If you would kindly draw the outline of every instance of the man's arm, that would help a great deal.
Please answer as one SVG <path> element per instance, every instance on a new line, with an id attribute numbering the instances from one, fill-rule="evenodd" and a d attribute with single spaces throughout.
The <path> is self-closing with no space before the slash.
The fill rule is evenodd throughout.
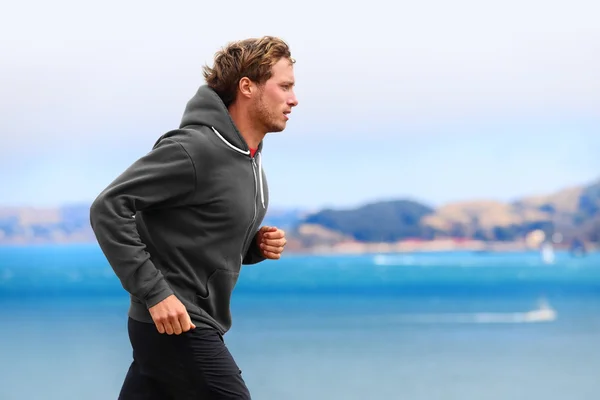
<path id="1" fill-rule="evenodd" d="M 134 218 L 136 212 L 155 207 L 180 205 L 186 202 L 194 194 L 195 184 L 195 172 L 193 164 L 185 149 L 178 143 L 170 139 L 163 139 L 147 154 L 135 162 L 110 184 L 94 201 L 90 210 L 90 223 L 100 246 L 107 259 L 125 290 L 146 303 L 148 309 L 174 293 L 171 289 L 161 273 L 152 262 L 138 233 Z"/>

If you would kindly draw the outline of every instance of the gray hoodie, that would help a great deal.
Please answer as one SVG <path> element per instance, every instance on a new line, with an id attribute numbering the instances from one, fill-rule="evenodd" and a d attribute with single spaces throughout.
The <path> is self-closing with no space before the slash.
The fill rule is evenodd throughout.
<path id="1" fill-rule="evenodd" d="M 150 152 L 136 161 L 99 194 L 90 208 L 90 222 L 102 251 L 131 299 L 129 316 L 137 321 L 153 322 L 148 309 L 173 293 L 183 303 L 196 326 L 211 326 L 223 334 L 231 328 L 230 299 L 243 264 L 253 264 L 264 260 L 254 238 L 268 207 L 268 189 L 261 163 L 262 142 L 253 158 L 219 96 L 207 86 L 202 86 L 188 103 L 179 128 L 168 132 L 159 138 Z"/>

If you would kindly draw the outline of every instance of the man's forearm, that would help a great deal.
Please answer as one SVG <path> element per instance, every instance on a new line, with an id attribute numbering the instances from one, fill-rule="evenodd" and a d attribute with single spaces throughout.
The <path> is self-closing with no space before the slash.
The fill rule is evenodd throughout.
<path id="1" fill-rule="evenodd" d="M 133 215 L 135 211 L 126 206 L 118 199 L 105 195 L 101 195 L 94 202 L 90 210 L 90 222 L 100 247 L 125 290 L 151 307 L 173 293 L 160 271 L 155 267 L 146 251 L 137 231 Z"/>

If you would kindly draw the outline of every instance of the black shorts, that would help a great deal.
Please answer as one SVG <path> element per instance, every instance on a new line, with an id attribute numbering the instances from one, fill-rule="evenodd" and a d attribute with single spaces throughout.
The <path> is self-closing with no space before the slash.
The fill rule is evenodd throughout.
<path id="1" fill-rule="evenodd" d="M 154 324 L 138 322 L 130 318 L 128 322 L 128 330 L 133 352 L 133 361 L 129 369 L 120 392 L 119 400 L 168 400 L 251 399 L 247 386 L 242 378 L 240 370 L 226 346 L 220 333 L 213 329 L 199 327 L 179 335 L 160 334 Z"/>

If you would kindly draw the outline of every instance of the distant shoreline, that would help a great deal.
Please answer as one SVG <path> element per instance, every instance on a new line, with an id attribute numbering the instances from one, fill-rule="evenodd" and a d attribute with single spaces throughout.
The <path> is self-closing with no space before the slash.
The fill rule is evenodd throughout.
<path id="1" fill-rule="evenodd" d="M 444 239 L 430 240 L 408 240 L 391 243 L 372 243 L 352 241 L 342 242 L 336 244 L 316 246 L 303 246 L 292 239 L 286 249 L 286 254 L 305 255 L 335 255 L 390 254 L 456 252 L 495 253 L 515 253 L 535 251 L 539 251 L 539 246 L 530 246 L 524 241 L 500 242 L 491 242 L 471 240 Z M 25 240 L 0 241 L 0 248 L 12 247 L 63 246 L 79 245 L 86 246 L 98 246 L 97 241 L 82 239 L 80 240 L 61 240 L 57 241 L 43 240 L 23 241 Z M 554 250 L 562 252 L 570 250 L 566 244 L 554 244 Z M 587 252 L 594 252 L 600 249 L 592 243 L 586 243 Z"/>
<path id="2" fill-rule="evenodd" d="M 358 242 L 344 243 L 328 246 L 318 246 L 294 249 L 293 247 L 287 251 L 302 254 L 375 254 L 389 254 L 447 252 L 463 252 L 465 251 L 479 253 L 515 253 L 536 251 L 540 251 L 540 247 L 527 245 L 525 242 L 489 242 L 467 241 L 443 240 L 431 240 L 414 242 L 410 241 L 394 243 L 366 243 Z M 562 244 L 553 245 L 554 250 L 562 252 L 569 251 L 569 246 Z M 586 249 L 588 253 L 600 250 L 591 243 L 586 243 Z"/>
<path id="3" fill-rule="evenodd" d="M 510 252 L 540 249 L 541 243 L 552 242 L 555 250 L 583 245 L 587 252 L 600 246 L 600 180 L 585 185 L 568 188 L 546 195 L 520 198 L 512 202 L 468 199 L 435 207 L 408 199 L 385 200 L 361 205 L 351 209 L 324 209 L 311 212 L 296 210 L 270 210 L 265 217 L 264 225 L 277 226 L 287 231 L 288 242 L 285 252 L 304 254 L 348 254 L 459 251 L 482 252 Z M 0 207 L 0 245 L 17 245 L 93 243 L 97 240 L 90 225 L 89 216 L 90 205 L 81 203 L 49 208 L 15 207 Z"/>

